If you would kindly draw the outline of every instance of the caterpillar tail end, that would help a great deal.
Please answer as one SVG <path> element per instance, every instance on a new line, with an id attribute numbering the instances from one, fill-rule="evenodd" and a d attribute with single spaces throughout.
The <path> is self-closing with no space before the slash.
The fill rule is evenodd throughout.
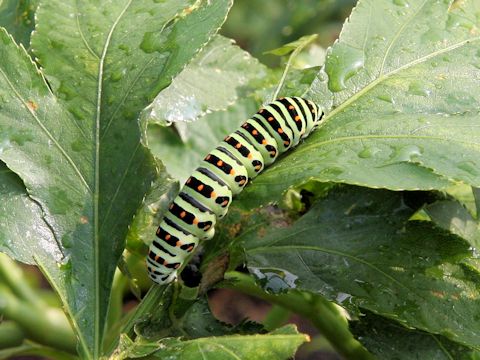
<path id="1" fill-rule="evenodd" d="M 164 285 L 173 282 L 177 277 L 177 271 L 173 271 L 173 272 L 167 275 L 156 275 L 151 272 L 151 271 L 148 271 L 148 275 L 151 280 L 155 283 L 159 285 Z"/>

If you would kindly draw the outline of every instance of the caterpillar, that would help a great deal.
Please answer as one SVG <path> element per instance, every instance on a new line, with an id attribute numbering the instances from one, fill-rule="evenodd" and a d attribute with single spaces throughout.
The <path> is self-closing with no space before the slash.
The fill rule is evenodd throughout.
<path id="1" fill-rule="evenodd" d="M 294 147 L 318 125 L 324 114 L 322 110 L 311 101 L 298 97 L 285 97 L 276 100 L 262 108 L 235 131 L 229 135 L 213 150 L 204 158 L 200 165 L 187 180 L 180 192 L 170 205 L 156 232 L 156 239 L 151 243 L 146 261 L 149 277 L 158 284 L 167 284 L 177 277 L 177 271 L 188 256 L 194 251 L 200 240 L 208 240 L 214 236 L 216 221 L 225 216 L 233 197 L 241 192 L 250 179 L 254 178 L 267 166 L 273 163 L 280 154 Z"/>

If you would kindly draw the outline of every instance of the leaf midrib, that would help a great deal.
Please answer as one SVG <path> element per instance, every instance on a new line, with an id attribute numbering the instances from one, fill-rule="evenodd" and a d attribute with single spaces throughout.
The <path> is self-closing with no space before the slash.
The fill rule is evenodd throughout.
<path id="1" fill-rule="evenodd" d="M 401 134 L 397 135 L 385 134 L 377 134 L 373 135 L 361 135 L 347 136 L 329 139 L 324 141 L 318 142 L 314 142 L 311 144 L 299 147 L 296 153 L 297 154 L 317 148 L 327 144 L 341 142 L 362 140 L 375 139 L 419 139 L 426 140 L 445 141 L 455 143 L 462 144 L 474 147 L 480 147 L 480 142 L 473 142 L 457 139 L 450 139 L 446 137 L 433 136 L 423 135 L 419 135 Z"/>
<path id="2" fill-rule="evenodd" d="M 100 260 L 99 217 L 100 161 L 100 141 L 101 119 L 101 109 L 103 92 L 104 68 L 106 58 L 113 34 L 118 24 L 130 6 L 133 0 L 128 0 L 126 4 L 113 23 L 108 34 L 99 60 L 97 86 L 97 96 L 94 133 L 95 145 L 95 164 L 94 173 L 95 181 L 93 198 L 94 202 L 94 253 L 94 290 L 95 294 L 94 337 L 94 350 L 93 355 L 95 359 L 99 357 L 103 331 L 100 327 L 100 279 L 99 277 L 100 273 L 99 262 Z"/>
<path id="3" fill-rule="evenodd" d="M 403 24 L 398 30 L 393 37 L 388 47 L 382 60 L 382 63 L 380 67 L 379 75 L 380 77 L 383 73 L 385 63 L 388 57 L 393 46 L 397 41 L 399 37 L 403 32 L 407 26 L 408 25 L 413 21 L 422 10 L 425 5 L 428 1 L 429 0 L 425 0 L 419 7 Z"/>

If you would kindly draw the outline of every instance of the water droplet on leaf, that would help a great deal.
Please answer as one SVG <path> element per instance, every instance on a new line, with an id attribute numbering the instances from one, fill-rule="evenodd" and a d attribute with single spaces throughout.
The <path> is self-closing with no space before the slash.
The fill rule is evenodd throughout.
<path id="1" fill-rule="evenodd" d="M 358 71 L 364 67 L 364 61 L 365 55 L 363 51 L 344 44 L 338 43 L 333 49 L 327 58 L 325 69 L 329 77 L 328 87 L 331 91 L 336 92 L 343 91 L 346 87 L 345 82 L 350 78 L 355 75 Z"/>

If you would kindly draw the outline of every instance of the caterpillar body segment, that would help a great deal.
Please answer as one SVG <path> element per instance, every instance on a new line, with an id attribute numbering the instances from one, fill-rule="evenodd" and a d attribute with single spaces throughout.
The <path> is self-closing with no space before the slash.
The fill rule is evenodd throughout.
<path id="1" fill-rule="evenodd" d="M 266 129 L 261 126 L 258 122 L 252 119 L 248 119 L 244 124 L 243 123 L 237 132 L 239 132 L 250 141 L 261 154 L 265 165 L 269 165 L 275 161 L 279 153 L 277 144 L 274 138 L 270 135 Z"/>
<path id="2" fill-rule="evenodd" d="M 236 195 L 242 191 L 248 180 L 248 172 L 241 162 L 229 152 L 225 152 L 218 149 L 214 149 L 207 155 L 201 164 L 201 167 L 209 170 L 219 178 L 230 188 L 232 195 Z"/>
<path id="3" fill-rule="evenodd" d="M 298 97 L 285 97 L 274 101 L 261 109 L 231 134 L 206 156 L 199 166 L 188 179 L 166 213 L 157 230 L 155 240 L 151 243 L 146 261 L 149 277 L 158 284 L 166 284 L 177 278 L 177 272 L 183 263 L 195 249 L 200 240 L 207 240 L 213 237 L 216 221 L 224 217 L 234 196 L 241 192 L 250 179 L 254 178 L 267 166 L 274 162 L 280 154 L 295 146 L 318 126 L 323 116 L 323 112 L 314 102 Z"/>
<path id="4" fill-rule="evenodd" d="M 235 156 L 241 163 L 247 171 L 249 178 L 253 178 L 262 170 L 264 166 L 264 162 L 263 158 L 261 154 L 255 147 L 247 138 L 242 136 L 238 130 L 227 136 L 224 140 L 220 145 L 219 148 L 226 150 Z"/>
<path id="5" fill-rule="evenodd" d="M 183 191 L 216 215 L 218 218 L 222 218 L 227 212 L 232 198 L 232 192 L 225 182 L 207 168 L 199 167 L 193 173 L 187 180 L 182 191 Z"/>

